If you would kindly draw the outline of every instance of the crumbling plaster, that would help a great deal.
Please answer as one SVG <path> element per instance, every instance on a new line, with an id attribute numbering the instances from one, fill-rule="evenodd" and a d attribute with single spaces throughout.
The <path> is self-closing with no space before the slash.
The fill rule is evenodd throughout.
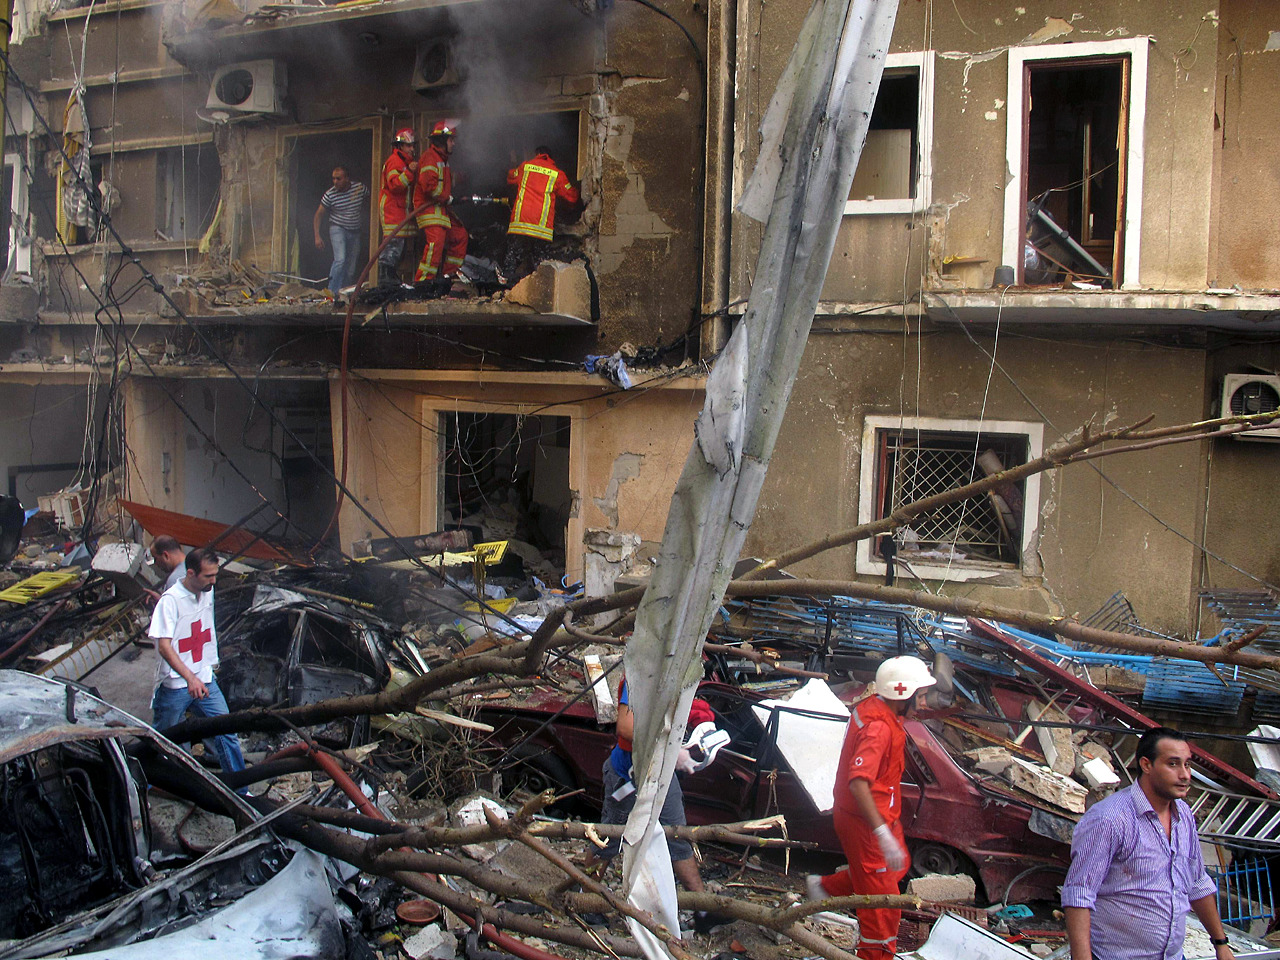
<path id="1" fill-rule="evenodd" d="M 904 366 L 902 336 L 894 333 L 811 337 L 747 546 L 748 553 L 766 557 L 857 524 L 858 482 L 862 419 L 868 413 L 1039 421 L 1042 415 L 997 371 L 986 389 L 990 362 L 962 334 L 931 330 L 920 343 L 918 408 L 915 342 Z M 1044 577 L 1005 575 L 993 581 L 948 584 L 947 593 L 989 598 L 997 602 L 1088 615 L 1117 590 L 1126 593 L 1145 622 L 1179 632 L 1189 628 L 1187 584 L 1197 579 L 1195 549 L 1162 524 L 1195 538 L 1203 502 L 1199 447 L 1180 445 L 1098 461 L 1099 468 L 1159 518 L 1154 520 L 1083 463 L 1049 474 L 1043 484 L 1038 555 Z M 1004 336 L 997 349 L 1000 362 L 1054 426 L 1045 423 L 1045 446 L 1085 424 L 1134 422 L 1154 413 L 1160 425 L 1199 419 L 1205 403 L 1203 355 L 1197 351 L 1118 342 L 1056 342 L 1052 370 L 1045 368 L 1043 342 Z M 855 579 L 853 547 L 836 549 L 795 566 L 797 575 Z M 992 338 L 983 332 L 975 336 L 990 350 Z"/>

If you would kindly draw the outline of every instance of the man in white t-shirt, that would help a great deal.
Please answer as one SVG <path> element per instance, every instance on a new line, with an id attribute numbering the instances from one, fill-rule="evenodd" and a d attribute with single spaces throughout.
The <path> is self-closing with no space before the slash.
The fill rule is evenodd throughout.
<path id="1" fill-rule="evenodd" d="M 154 639 L 158 655 L 155 690 L 152 703 L 153 725 L 162 732 L 178 723 L 189 709 L 198 716 L 220 716 L 230 712 L 212 672 L 219 659 L 214 621 L 213 588 L 220 565 L 215 552 L 207 548 L 191 550 L 185 559 L 185 576 L 163 593 L 152 616 L 148 634 Z M 217 736 L 206 742 L 214 751 L 224 772 L 242 771 L 245 766 L 238 739 L 234 734 Z"/>

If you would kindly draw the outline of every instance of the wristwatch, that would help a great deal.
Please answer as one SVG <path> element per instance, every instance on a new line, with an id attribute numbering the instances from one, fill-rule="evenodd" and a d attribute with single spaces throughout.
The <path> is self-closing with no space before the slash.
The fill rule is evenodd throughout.
<path id="1" fill-rule="evenodd" d="M 1210 943 L 1215 947 L 1228 945 L 1230 940 L 1226 937 L 1217 938 L 1210 936 Z"/>

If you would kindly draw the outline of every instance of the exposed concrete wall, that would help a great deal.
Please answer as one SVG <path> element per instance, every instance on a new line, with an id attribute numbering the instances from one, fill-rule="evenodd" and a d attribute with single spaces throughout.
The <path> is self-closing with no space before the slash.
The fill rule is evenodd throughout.
<path id="1" fill-rule="evenodd" d="M 1216 214 L 1217 242 L 1210 274 L 1214 286 L 1272 289 L 1280 287 L 1280 219 L 1270 214 L 1280 203 L 1280 170 L 1273 161 L 1280 148 L 1280 132 L 1275 123 L 1275 106 L 1280 96 L 1280 8 L 1263 0 L 1230 0 L 1222 6 L 1223 27 L 1220 32 L 1217 57 L 1215 148 L 1219 161 Z"/>
<path id="2" fill-rule="evenodd" d="M 414 380 L 387 379 L 377 383 L 351 382 L 350 401 L 348 482 L 356 496 L 394 534 L 402 537 L 436 529 L 438 458 L 433 435 L 411 421 L 433 426 L 440 411 L 456 410 L 571 417 L 569 484 L 573 505 L 566 535 L 566 568 L 571 579 L 583 574 L 583 537 L 589 528 L 637 535 L 642 541 L 659 542 L 665 525 L 667 508 L 693 436 L 693 421 L 702 404 L 701 381 L 688 380 L 638 393 L 620 394 L 582 376 L 422 373 Z M 352 540 L 383 535 L 355 508 L 346 503 L 339 522 L 342 547 L 349 550 Z M 336 458 L 340 458 L 339 387 L 333 383 L 331 397 Z"/>
<path id="3" fill-rule="evenodd" d="M 1053 362 L 1047 365 L 1043 340 L 1002 336 L 997 358 L 1041 411 L 1045 418 L 997 371 L 986 389 L 989 362 L 964 336 L 933 330 L 921 342 L 918 409 L 915 340 L 904 363 L 904 341 L 900 334 L 815 335 L 810 341 L 746 550 L 765 557 L 857 524 L 859 479 L 863 423 L 867 414 L 1045 422 L 1045 447 L 1091 420 L 1096 427 L 1136 421 L 1154 412 L 1160 424 L 1198 420 L 1204 407 L 1203 362 L 1200 352 L 1126 343 L 1058 342 L 1052 346 Z M 1086 464 L 1052 472 L 1042 480 L 1037 554 L 1023 564 L 1033 575 L 1010 574 L 981 581 L 947 584 L 947 594 L 986 597 L 1005 604 L 1088 615 L 1117 590 L 1126 593 L 1143 621 L 1170 630 L 1188 630 L 1188 586 L 1197 576 L 1195 548 L 1166 529 L 1165 524 L 1196 539 L 1203 502 L 1200 450 L 1189 444 L 1097 461 L 1098 468 L 1159 518 L 1142 511 Z M 855 550 L 849 546 L 798 564 L 792 573 L 855 579 Z M 978 337 L 990 349 L 991 337 Z"/>

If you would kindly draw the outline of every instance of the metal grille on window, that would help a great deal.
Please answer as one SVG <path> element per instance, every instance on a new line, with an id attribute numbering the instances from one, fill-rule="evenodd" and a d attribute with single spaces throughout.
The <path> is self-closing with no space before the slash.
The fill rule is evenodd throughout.
<path id="1" fill-rule="evenodd" d="M 907 504 L 965 485 L 988 474 L 1026 461 L 1025 437 L 922 431 L 886 432 L 881 433 L 881 517 Z M 992 493 L 949 504 L 914 519 L 895 536 L 905 560 L 913 555 L 930 560 L 979 560 L 1012 563 L 1019 561 L 1022 520 L 1022 497 L 1019 485 L 1009 484 Z"/>

